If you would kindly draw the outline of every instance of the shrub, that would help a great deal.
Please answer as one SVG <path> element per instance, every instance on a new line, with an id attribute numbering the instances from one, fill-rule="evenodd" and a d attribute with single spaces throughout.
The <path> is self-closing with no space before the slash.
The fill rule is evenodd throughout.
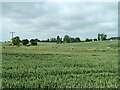
<path id="1" fill-rule="evenodd" d="M 87 42 L 92 41 L 92 39 L 86 38 L 85 42 L 86 41 Z"/>
<path id="2" fill-rule="evenodd" d="M 30 40 L 31 45 L 37 45 L 37 42 L 33 39 Z"/>
<path id="3" fill-rule="evenodd" d="M 28 39 L 24 39 L 23 41 L 22 39 L 22 44 L 25 45 L 29 43 L 29 40 Z"/>
<path id="4" fill-rule="evenodd" d="M 16 37 L 12 38 L 12 44 L 14 45 L 18 45 L 19 47 L 20 43 L 20 39 L 17 35 Z"/>

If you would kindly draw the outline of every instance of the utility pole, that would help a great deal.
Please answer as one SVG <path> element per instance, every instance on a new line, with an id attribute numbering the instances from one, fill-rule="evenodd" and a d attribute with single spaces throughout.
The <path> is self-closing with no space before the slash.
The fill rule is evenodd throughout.
<path id="1" fill-rule="evenodd" d="M 13 34 L 16 32 L 9 32 L 12 34 L 12 38 L 13 38 Z"/>

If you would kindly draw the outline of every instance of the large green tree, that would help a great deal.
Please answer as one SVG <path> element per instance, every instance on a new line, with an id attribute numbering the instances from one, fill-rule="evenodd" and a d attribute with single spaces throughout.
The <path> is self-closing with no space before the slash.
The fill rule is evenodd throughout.
<path id="1" fill-rule="evenodd" d="M 81 41 L 79 37 L 76 37 L 75 40 L 75 42 L 80 42 Z"/>
<path id="2" fill-rule="evenodd" d="M 67 35 L 65 35 L 63 40 L 65 41 L 63 42 L 70 43 L 70 37 Z"/>
<path id="3" fill-rule="evenodd" d="M 84 41 L 89 42 L 89 38 L 85 38 L 87 39 Z"/>
<path id="4" fill-rule="evenodd" d="M 71 43 L 75 42 L 75 39 L 70 37 L 69 36 L 70 42 Z"/>
<path id="5" fill-rule="evenodd" d="M 101 40 L 102 41 L 107 39 L 107 35 L 103 33 L 102 34 L 98 33 L 98 40 L 100 41 Z"/>
<path id="6" fill-rule="evenodd" d="M 30 40 L 31 45 L 37 45 L 37 42 L 33 39 Z"/>
<path id="7" fill-rule="evenodd" d="M 50 41 L 53 42 L 57 42 L 57 39 L 55 38 L 51 38 Z"/>
<path id="8" fill-rule="evenodd" d="M 57 37 L 57 43 L 62 43 L 62 37 L 61 39 L 58 35 Z"/>
<path id="9" fill-rule="evenodd" d="M 29 40 L 28 39 L 24 39 L 23 41 L 22 39 L 22 44 L 25 45 L 29 43 Z"/>
<path id="10" fill-rule="evenodd" d="M 98 34 L 98 41 L 100 41 L 100 36 L 101 36 L 99 32 Z"/>
<path id="11" fill-rule="evenodd" d="M 20 45 L 21 40 L 20 40 L 19 36 L 17 36 L 11 39 L 12 40 L 12 44 L 15 45 Z"/>
<path id="12" fill-rule="evenodd" d="M 108 35 L 104 35 L 103 40 L 106 40 L 107 36 Z"/>

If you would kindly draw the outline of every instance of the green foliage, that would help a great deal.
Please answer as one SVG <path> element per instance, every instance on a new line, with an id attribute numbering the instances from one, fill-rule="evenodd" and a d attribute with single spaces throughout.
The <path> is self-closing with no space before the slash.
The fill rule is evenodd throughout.
<path id="1" fill-rule="evenodd" d="M 81 41 L 79 37 L 76 37 L 75 40 L 75 42 L 80 42 Z"/>
<path id="2" fill-rule="evenodd" d="M 107 40 L 106 37 L 107 39 L 107 35 L 106 35 L 102 33 L 103 34 L 98 33 L 98 39 L 99 41 L 102 40 L 100 41 Z"/>
<path id="3" fill-rule="evenodd" d="M 50 41 L 53 42 L 57 42 L 57 39 L 55 38 L 51 38 Z"/>
<path id="4" fill-rule="evenodd" d="M 94 40 L 95 41 L 97 41 L 96 37 Z"/>
<path id="5" fill-rule="evenodd" d="M 47 39 L 46 42 L 49 42 L 51 40 Z"/>
<path id="6" fill-rule="evenodd" d="M 107 40 L 120 40 L 120 37 L 112 37 Z"/>
<path id="7" fill-rule="evenodd" d="M 75 41 L 75 39 L 70 37 L 70 43 L 76 42 Z"/>
<path id="8" fill-rule="evenodd" d="M 86 41 L 87 42 L 92 41 L 92 39 L 86 38 L 85 42 Z"/>
<path id="9" fill-rule="evenodd" d="M 65 35 L 63 40 L 65 40 L 63 41 L 67 43 L 80 42 L 81 41 L 79 37 L 74 38 L 70 37 L 67 35 Z"/>
<path id="10" fill-rule="evenodd" d="M 63 40 L 65 41 L 63 42 L 70 43 L 70 37 L 67 35 L 65 35 Z"/>
<path id="11" fill-rule="evenodd" d="M 20 41 L 21 42 L 19 37 L 17 36 L 13 38 L 12 39 L 12 44 L 14 45 L 18 45 L 16 46 L 20 45 Z"/>
<path id="12" fill-rule="evenodd" d="M 25 45 L 29 43 L 29 40 L 28 39 L 24 39 L 23 41 L 22 39 L 22 44 Z"/>
<path id="13" fill-rule="evenodd" d="M 37 42 L 33 39 L 30 40 L 31 45 L 37 45 Z"/>
<path id="14" fill-rule="evenodd" d="M 100 33 L 98 33 L 98 41 L 100 41 Z"/>
<path id="15" fill-rule="evenodd" d="M 36 38 L 35 40 L 36 42 L 40 42 L 40 40 Z"/>
<path id="16" fill-rule="evenodd" d="M 57 43 L 62 43 L 62 37 L 61 39 L 58 35 L 57 37 Z"/>
<path id="17" fill-rule="evenodd" d="M 87 37 L 85 41 L 88 42 L 89 40 Z"/>

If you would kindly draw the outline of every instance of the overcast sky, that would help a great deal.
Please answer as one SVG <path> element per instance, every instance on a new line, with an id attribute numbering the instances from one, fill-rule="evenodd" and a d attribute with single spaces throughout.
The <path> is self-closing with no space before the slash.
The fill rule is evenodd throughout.
<path id="1" fill-rule="evenodd" d="M 2 36 L 3 41 L 12 39 L 11 38 L 11 34 L 8 32 L 15 32 L 14 36 L 20 36 L 21 39 L 25 39 L 25 38 L 29 39 L 33 38 L 37 38 L 41 40 L 50 38 L 55 37 L 58 35 L 63 38 L 65 36 L 63 35 L 68 35 L 72 37 L 78 37 L 83 40 L 87 38 L 97 38 L 97 34 L 100 33 L 104 33 L 108 35 L 108 37 L 114 36 L 118 36 L 118 3 L 116 2 L 101 2 L 83 2 L 56 2 L 40 2 L 36 3 L 30 2 L 31 3 L 25 2 L 15 2 L 17 3 L 11 2 L 12 3 L 5 2 L 7 3 L 4 2 L 2 6 L 2 11 L 3 31 L 2 29 L 3 38 Z"/>

